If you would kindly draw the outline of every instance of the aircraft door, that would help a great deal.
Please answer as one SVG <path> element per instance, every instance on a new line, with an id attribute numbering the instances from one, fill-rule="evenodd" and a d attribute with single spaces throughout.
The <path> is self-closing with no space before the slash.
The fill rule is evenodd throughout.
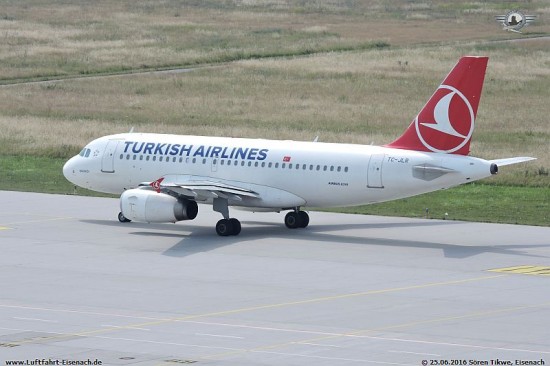
<path id="1" fill-rule="evenodd" d="M 370 158 L 368 167 L 367 172 L 367 188 L 384 188 L 382 180 L 382 168 L 385 154 L 373 154 Z"/>
<path id="2" fill-rule="evenodd" d="M 101 171 L 105 173 L 115 173 L 114 166 L 115 152 L 118 145 L 120 141 L 118 140 L 109 140 L 105 148 L 102 158 L 102 166 Z"/>

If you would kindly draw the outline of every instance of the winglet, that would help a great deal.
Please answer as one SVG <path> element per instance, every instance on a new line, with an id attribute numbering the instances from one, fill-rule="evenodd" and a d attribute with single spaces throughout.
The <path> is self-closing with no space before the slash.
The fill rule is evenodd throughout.
<path id="1" fill-rule="evenodd" d="M 164 179 L 164 177 L 162 177 L 151 183 L 149 185 L 158 193 L 162 192 L 161 191 L 161 184 Z"/>
<path id="2" fill-rule="evenodd" d="M 464 56 L 457 63 L 409 126 L 402 136 L 386 146 L 391 148 L 467 155 L 468 153 L 484 79 L 488 57 Z"/>

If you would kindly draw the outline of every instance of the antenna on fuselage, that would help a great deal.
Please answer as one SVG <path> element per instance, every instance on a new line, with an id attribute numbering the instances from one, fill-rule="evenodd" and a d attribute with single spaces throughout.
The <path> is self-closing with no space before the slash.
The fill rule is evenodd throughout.
<path id="1" fill-rule="evenodd" d="M 316 136 L 313 141 L 314 142 L 318 142 L 319 136 Z"/>
<path id="2" fill-rule="evenodd" d="M 129 133 L 133 133 L 134 131 L 134 126 L 130 129 Z"/>

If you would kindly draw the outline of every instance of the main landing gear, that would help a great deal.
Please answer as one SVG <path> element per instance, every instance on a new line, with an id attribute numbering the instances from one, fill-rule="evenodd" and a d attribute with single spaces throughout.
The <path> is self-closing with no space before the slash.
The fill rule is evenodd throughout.
<path id="1" fill-rule="evenodd" d="M 238 235 L 241 231 L 241 225 L 239 220 L 235 218 L 229 218 L 228 201 L 226 198 L 215 198 L 213 201 L 213 210 L 222 214 L 224 218 L 218 221 L 216 225 L 216 233 L 220 236 L 227 236 Z"/>
<path id="2" fill-rule="evenodd" d="M 300 228 L 304 228 L 308 226 L 309 222 L 309 215 L 304 211 L 300 211 L 299 208 L 296 208 L 295 211 L 292 211 L 286 214 L 284 222 L 285 222 L 286 227 L 292 229 Z"/>
<path id="3" fill-rule="evenodd" d="M 239 220 L 235 218 L 232 218 L 228 219 L 222 219 L 217 222 L 216 227 L 216 231 L 218 235 L 223 236 L 238 235 L 241 231 L 241 225 Z"/>

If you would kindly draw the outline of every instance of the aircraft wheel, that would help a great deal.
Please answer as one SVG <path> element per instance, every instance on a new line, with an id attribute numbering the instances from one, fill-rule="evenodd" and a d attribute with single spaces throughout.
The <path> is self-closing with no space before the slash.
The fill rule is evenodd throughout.
<path id="1" fill-rule="evenodd" d="M 122 213 L 123 212 L 119 212 L 118 216 L 118 220 L 122 223 L 132 222 L 131 221 L 131 220 L 125 217 Z"/>
<path id="2" fill-rule="evenodd" d="M 299 217 L 297 213 L 293 211 L 292 211 L 288 213 L 287 213 L 284 221 L 287 228 L 294 229 L 299 227 Z"/>
<path id="3" fill-rule="evenodd" d="M 216 231 L 219 236 L 228 236 L 232 234 L 233 230 L 233 226 L 230 220 L 224 219 L 222 219 L 217 222 L 216 227 Z"/>
<path id="4" fill-rule="evenodd" d="M 241 224 L 239 220 L 235 218 L 231 218 L 230 217 L 229 222 L 232 227 L 232 230 L 231 235 L 239 235 L 241 231 Z"/>
<path id="5" fill-rule="evenodd" d="M 299 224 L 300 224 L 299 226 L 300 228 L 304 228 L 308 226 L 310 220 L 309 219 L 309 215 L 304 211 L 300 211 L 298 212 Z"/>

